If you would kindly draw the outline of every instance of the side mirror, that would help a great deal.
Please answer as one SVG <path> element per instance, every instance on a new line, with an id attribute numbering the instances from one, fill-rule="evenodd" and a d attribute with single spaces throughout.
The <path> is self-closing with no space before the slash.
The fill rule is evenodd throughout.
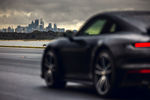
<path id="1" fill-rule="evenodd" d="M 74 41 L 73 37 L 73 33 L 71 32 L 67 32 L 63 34 L 63 36 L 68 38 L 70 41 Z"/>
<path id="2" fill-rule="evenodd" d="M 75 34 L 72 32 L 67 32 L 63 34 L 63 36 L 68 38 L 70 41 L 75 42 L 81 45 L 86 45 L 86 42 L 84 40 L 80 39 L 74 39 L 73 35 Z"/>

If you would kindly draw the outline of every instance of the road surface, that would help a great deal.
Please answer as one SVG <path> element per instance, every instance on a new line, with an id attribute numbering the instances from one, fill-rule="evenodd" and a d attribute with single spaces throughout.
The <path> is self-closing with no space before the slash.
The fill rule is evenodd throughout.
<path id="1" fill-rule="evenodd" d="M 73 83 L 68 83 L 67 87 L 63 89 L 51 89 L 47 88 L 44 82 L 45 81 L 40 78 L 40 66 L 43 49 L 20 48 L 2 48 L 1 46 L 0 51 L 0 100 L 135 100 L 145 100 L 145 99 L 149 100 L 150 98 L 150 92 L 141 90 L 139 89 L 131 91 L 125 90 L 123 92 L 112 98 L 103 98 L 99 97 L 93 88 L 89 86 L 86 86 Z"/>

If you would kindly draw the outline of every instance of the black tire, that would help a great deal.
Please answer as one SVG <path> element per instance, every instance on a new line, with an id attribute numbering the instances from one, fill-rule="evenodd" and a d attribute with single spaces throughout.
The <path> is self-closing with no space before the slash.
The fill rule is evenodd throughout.
<path id="1" fill-rule="evenodd" d="M 47 50 L 43 59 L 44 60 L 43 63 L 43 68 L 44 66 L 43 73 L 46 85 L 51 88 L 62 88 L 66 86 L 66 81 L 63 80 L 60 74 L 59 66 L 58 64 L 58 60 L 55 53 L 53 53 L 55 52 L 51 50 Z"/>
<path id="2" fill-rule="evenodd" d="M 118 88 L 116 84 L 117 83 L 116 80 L 116 74 L 115 63 L 112 55 L 108 50 L 104 50 L 97 53 L 99 54 L 96 56 L 94 72 L 93 71 L 94 75 L 94 85 L 96 89 L 98 94 L 103 97 L 109 97 L 114 95 L 118 89 Z"/>

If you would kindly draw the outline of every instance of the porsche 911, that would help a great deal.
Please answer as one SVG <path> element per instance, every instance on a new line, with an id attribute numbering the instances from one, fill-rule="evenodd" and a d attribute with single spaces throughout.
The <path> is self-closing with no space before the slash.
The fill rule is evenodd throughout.
<path id="1" fill-rule="evenodd" d="M 89 19 L 78 32 L 73 34 L 74 35 L 66 34 L 60 38 L 53 40 L 49 43 L 45 49 L 42 60 L 41 72 L 41 76 L 45 81 L 48 87 L 52 87 L 59 88 L 65 87 L 66 82 L 76 82 L 86 84 L 90 84 L 94 86 L 100 96 L 107 96 L 111 95 L 116 92 L 119 88 L 123 87 L 142 86 L 149 86 L 150 82 L 150 11 L 115 11 L 113 12 L 104 12 L 96 15 Z"/>

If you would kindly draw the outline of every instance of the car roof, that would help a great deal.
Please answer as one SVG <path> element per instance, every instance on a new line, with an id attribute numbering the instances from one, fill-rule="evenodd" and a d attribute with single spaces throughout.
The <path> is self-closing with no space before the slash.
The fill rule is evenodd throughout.
<path id="1" fill-rule="evenodd" d="M 134 26 L 143 32 L 146 32 L 149 27 L 150 29 L 150 11 L 113 11 L 109 12 L 106 12 L 96 15 L 99 16 L 103 15 L 108 16 L 113 18 L 114 17 L 121 19 L 129 24 L 133 25 Z"/>
<path id="2" fill-rule="evenodd" d="M 93 22 L 93 20 L 98 18 L 101 17 L 106 17 L 110 19 L 110 18 L 114 20 L 114 18 L 116 22 L 120 24 L 124 31 L 131 31 L 143 33 L 146 33 L 149 28 L 150 30 L 150 11 L 112 11 L 110 12 L 102 12 L 98 14 L 93 16 L 93 17 L 88 20 L 80 30 L 81 31 L 83 31 L 86 27 L 85 25 L 91 23 L 89 22 Z M 149 21 L 146 21 L 146 23 L 143 22 L 138 19 L 136 19 L 132 16 L 139 16 L 141 15 L 149 15 Z"/>
<path id="3" fill-rule="evenodd" d="M 129 16 L 142 15 L 150 15 L 150 11 L 112 11 L 110 12 L 105 12 L 101 14 L 103 14 L 111 16 L 113 15 L 114 16 L 122 16 L 126 17 Z"/>

